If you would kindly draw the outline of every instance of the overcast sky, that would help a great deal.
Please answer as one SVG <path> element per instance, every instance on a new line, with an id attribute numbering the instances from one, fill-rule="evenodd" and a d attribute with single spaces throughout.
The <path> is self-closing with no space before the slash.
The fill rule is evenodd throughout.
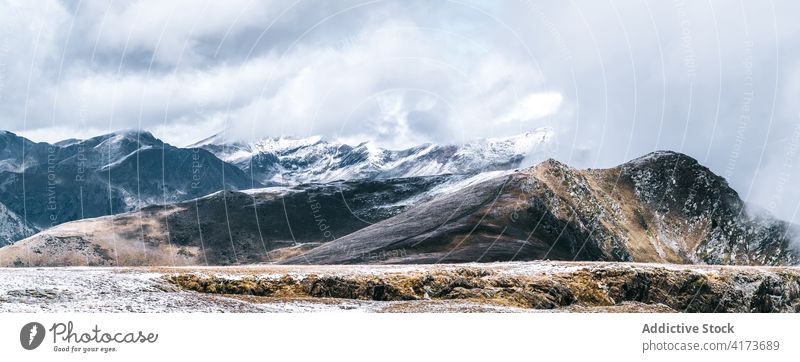
<path id="1" fill-rule="evenodd" d="M 350 141 L 369 140 L 393 148 L 428 142 L 457 142 L 477 137 L 510 135 L 549 125 L 557 133 L 554 157 L 578 167 L 605 167 L 660 148 L 686 152 L 728 179 L 745 199 L 797 223 L 800 200 L 800 163 L 800 1 L 640 1 L 278 1 L 48 1 L 0 0 L 0 127 L 42 141 L 87 137 L 120 129 L 143 128 L 180 147 L 224 130 L 226 137 L 241 139 L 286 135 L 301 136 L 318 135 Z"/>

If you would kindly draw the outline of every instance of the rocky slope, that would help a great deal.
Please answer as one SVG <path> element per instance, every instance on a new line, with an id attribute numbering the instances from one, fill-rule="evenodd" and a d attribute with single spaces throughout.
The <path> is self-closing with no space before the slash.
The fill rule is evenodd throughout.
<path id="1" fill-rule="evenodd" d="M 388 150 L 377 147 L 368 142 L 353 146 L 347 144 L 327 141 L 319 137 L 299 139 L 286 137 L 265 139 L 253 143 L 227 142 L 218 135 L 191 146 L 205 148 L 224 160 L 236 165 L 265 185 L 288 185 L 311 182 L 322 183 L 340 180 L 367 179 L 381 179 L 449 174 L 475 174 L 488 171 L 515 169 L 525 160 L 531 164 L 544 160 L 548 148 L 552 146 L 553 136 L 552 129 L 542 128 L 513 137 L 480 139 L 462 144 L 444 145 L 426 144 L 403 150 Z"/>
<path id="2" fill-rule="evenodd" d="M 272 188 L 245 193 L 222 192 L 187 203 L 145 208 L 139 212 L 66 224 L 35 235 L 13 246 L 0 249 L 0 265 L 129 265 L 240 264 L 258 262 L 279 262 L 291 264 L 413 264 L 483 262 L 550 259 L 559 260 L 627 261 L 688 264 L 790 265 L 798 264 L 798 248 L 792 241 L 797 232 L 793 225 L 749 212 L 734 190 L 722 179 L 690 157 L 675 152 L 656 152 L 614 168 L 599 170 L 577 170 L 552 159 L 525 170 L 465 176 L 444 176 L 380 180 L 366 180 Z"/>
<path id="3" fill-rule="evenodd" d="M 37 165 L 47 158 L 48 149 L 49 145 L 45 143 L 36 143 L 7 131 L 0 131 L 0 172 L 19 172 L 28 167 Z"/>
<path id="4" fill-rule="evenodd" d="M 24 217 L 21 217 L 10 210 L 0 203 L 0 246 L 6 245 L 12 242 L 34 234 L 35 232 L 31 226 L 25 222 Z"/>
<path id="5" fill-rule="evenodd" d="M 751 215 L 733 189 L 720 177 L 687 156 L 672 152 L 657 152 L 611 169 L 580 171 L 551 159 L 529 169 L 476 184 L 416 206 L 399 215 L 368 227 L 290 259 L 286 263 L 333 264 L 366 263 L 449 263 L 547 259 L 560 260 L 588 260 L 755 265 L 793 265 L 799 262 L 797 246 L 791 242 L 796 233 L 795 226 L 766 217 Z"/>
<path id="6" fill-rule="evenodd" d="M 152 206 L 119 215 L 71 222 L 54 227 L 0 250 L 0 266 L 130 265 L 226 265 L 277 261 L 300 253 L 400 213 L 408 207 L 477 179 L 450 175 L 373 181 L 367 180 L 270 188 L 240 192 L 230 191 L 220 192 L 195 200 L 163 206 Z"/>

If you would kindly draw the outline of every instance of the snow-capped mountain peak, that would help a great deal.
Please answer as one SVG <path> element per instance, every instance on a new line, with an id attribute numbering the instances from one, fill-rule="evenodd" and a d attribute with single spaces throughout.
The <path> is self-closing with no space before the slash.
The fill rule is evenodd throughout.
<path id="1" fill-rule="evenodd" d="M 262 139 L 254 143 L 252 148 L 254 152 L 264 152 L 281 153 L 305 147 L 309 147 L 317 144 L 323 141 L 321 136 L 313 136 L 306 138 L 280 137 L 274 138 L 268 138 Z"/>
<path id="2" fill-rule="evenodd" d="M 287 137 L 265 138 L 252 143 L 224 142 L 222 137 L 216 136 L 197 143 L 192 147 L 203 147 L 227 162 L 233 163 L 254 176 L 256 180 L 268 185 L 287 185 L 314 182 L 326 182 L 344 179 L 378 179 L 446 174 L 475 174 L 486 171 L 506 170 L 518 167 L 523 160 L 529 157 L 544 159 L 554 134 L 550 128 L 541 128 L 518 135 L 509 137 L 480 139 L 460 144 L 426 144 L 402 150 L 390 150 L 379 147 L 372 142 L 363 142 L 355 146 L 344 143 L 328 141 L 319 136 L 300 138 Z"/>

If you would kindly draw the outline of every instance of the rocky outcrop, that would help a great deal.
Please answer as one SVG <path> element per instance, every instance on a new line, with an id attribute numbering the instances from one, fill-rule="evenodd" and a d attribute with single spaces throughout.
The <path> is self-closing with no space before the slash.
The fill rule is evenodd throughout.
<path id="1" fill-rule="evenodd" d="M 24 218 L 16 214 L 0 202 L 0 248 L 15 241 L 34 234 L 34 228 L 27 223 Z"/>
<path id="2" fill-rule="evenodd" d="M 794 268 L 724 267 L 662 267 L 654 265 L 618 263 L 578 263 L 532 262 L 520 263 L 457 266 L 453 265 L 419 266 L 406 269 L 398 268 L 374 267 L 368 270 L 360 267 L 336 267 L 313 271 L 306 269 L 269 269 L 232 272 L 200 272 L 171 274 L 166 277 L 172 283 L 188 290 L 212 294 L 257 296 L 281 299 L 330 298 L 383 301 L 467 301 L 484 304 L 523 308 L 571 311 L 656 311 L 713 313 L 718 312 L 800 312 L 800 271 Z"/>

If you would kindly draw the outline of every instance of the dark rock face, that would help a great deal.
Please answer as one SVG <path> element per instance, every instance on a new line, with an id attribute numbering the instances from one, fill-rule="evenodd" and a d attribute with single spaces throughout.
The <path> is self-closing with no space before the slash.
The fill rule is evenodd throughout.
<path id="1" fill-rule="evenodd" d="M 211 264 L 236 264 L 272 261 L 280 256 L 271 252 L 284 248 L 296 248 L 308 243 L 313 246 L 332 241 L 403 211 L 402 201 L 418 195 L 445 181 L 445 176 L 404 180 L 345 182 L 321 185 L 302 185 L 281 193 L 246 194 L 237 192 L 220 193 L 186 204 L 180 204 L 180 211 L 172 212 L 163 219 L 170 231 L 171 242 L 175 245 L 197 246 L 201 233 L 206 243 L 206 255 Z M 159 206 L 142 210 L 146 213 L 160 212 Z"/>
<path id="2" fill-rule="evenodd" d="M 375 262 L 387 261 L 385 256 L 401 255 L 405 251 L 410 249 L 415 252 L 414 263 L 434 263 L 443 259 L 452 262 L 476 261 L 474 253 L 465 253 L 467 249 L 480 248 L 486 251 L 491 241 L 479 236 L 460 247 L 458 236 L 471 231 L 475 226 L 475 215 L 477 210 L 492 203 L 506 182 L 506 178 L 502 177 L 440 197 L 435 200 L 415 207 L 404 213 L 383 222 L 372 225 L 332 243 L 325 244 L 309 252 L 287 261 L 289 263 L 329 264 Z M 395 262 L 401 261 L 394 258 Z"/>
<path id="3" fill-rule="evenodd" d="M 0 202 L 0 245 L 5 245 L 5 243 L 9 243 L 32 235 L 35 233 L 33 228 L 25 221 L 25 217 L 16 214 Z"/>
<path id="4" fill-rule="evenodd" d="M 239 189 L 247 189 L 260 186 L 260 184 L 252 183 L 248 176 L 234 166 L 220 160 L 207 151 L 200 149 L 182 149 L 170 147 L 160 149 L 150 148 L 137 150 L 128 157 L 102 170 L 102 174 L 107 174 L 112 187 L 131 193 L 138 202 L 139 206 L 177 202 L 204 196 L 220 190 Z"/>
<path id="5" fill-rule="evenodd" d="M 799 261 L 796 246 L 791 243 L 797 232 L 797 227 L 769 216 L 748 210 L 744 203 L 723 178 L 716 175 L 693 159 L 683 154 L 662 151 L 654 153 L 620 166 L 619 183 L 632 189 L 635 196 L 642 201 L 648 219 L 681 221 L 685 225 L 668 225 L 673 231 L 694 232 L 698 234 L 695 254 L 686 256 L 691 260 L 710 264 L 743 264 L 762 265 L 795 264 Z"/>
<path id="6" fill-rule="evenodd" d="M 17 172 L 26 167 L 38 165 L 42 160 L 46 159 L 49 145 L 45 143 L 35 143 L 22 137 L 20 137 L 10 132 L 0 131 L 0 171 Z"/>

